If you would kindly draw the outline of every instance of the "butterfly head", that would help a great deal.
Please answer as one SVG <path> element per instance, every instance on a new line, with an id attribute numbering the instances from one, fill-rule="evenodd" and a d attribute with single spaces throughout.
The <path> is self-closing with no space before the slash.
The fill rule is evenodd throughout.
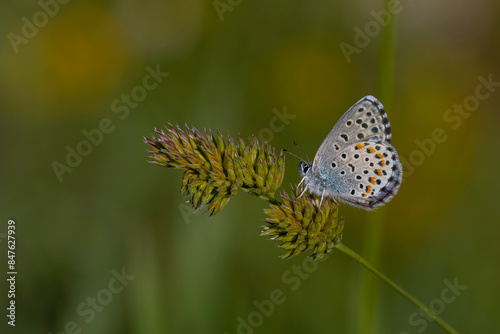
<path id="1" fill-rule="evenodd" d="M 298 165 L 299 173 L 302 176 L 300 177 L 304 177 L 311 167 L 311 163 L 301 160 Z"/>

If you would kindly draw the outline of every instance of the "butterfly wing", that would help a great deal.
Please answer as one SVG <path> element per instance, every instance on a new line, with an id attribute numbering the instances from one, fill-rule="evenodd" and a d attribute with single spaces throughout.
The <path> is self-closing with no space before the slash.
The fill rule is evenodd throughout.
<path id="1" fill-rule="evenodd" d="M 382 105 L 374 96 L 366 96 L 356 103 L 339 119 L 318 150 L 309 175 L 313 182 L 309 182 L 308 188 L 314 193 L 336 198 L 352 205 L 366 209 L 370 209 L 390 200 L 398 190 L 401 182 L 402 174 L 402 167 L 395 149 L 389 144 L 392 138 L 390 124 Z"/>
<path id="2" fill-rule="evenodd" d="M 322 164 L 324 159 L 330 160 L 335 157 L 343 150 L 347 147 L 362 140 L 377 139 L 382 142 L 391 142 L 391 131 L 389 121 L 382 105 L 375 97 L 369 95 L 364 97 L 347 110 L 335 125 L 327 136 L 317 152 L 313 162 L 313 166 Z"/>
<path id="3" fill-rule="evenodd" d="M 367 209 L 373 208 L 389 201 L 397 192 L 401 183 L 402 177 L 402 166 L 399 160 L 396 150 L 387 142 L 383 143 L 377 139 L 372 139 L 356 143 L 345 148 L 339 155 L 332 159 L 327 171 L 329 179 L 336 180 L 340 185 L 335 186 L 327 194 L 351 205 Z"/>

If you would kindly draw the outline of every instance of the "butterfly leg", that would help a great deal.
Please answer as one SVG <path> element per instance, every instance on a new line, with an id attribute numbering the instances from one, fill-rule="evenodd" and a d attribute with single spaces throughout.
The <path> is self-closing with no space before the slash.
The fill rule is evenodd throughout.
<path id="1" fill-rule="evenodd" d="M 298 189 L 305 180 L 307 176 L 304 176 L 297 186 Z"/>
<path id="2" fill-rule="evenodd" d="M 321 207 L 323 200 L 325 192 L 325 190 L 324 188 L 322 194 L 321 199 L 319 205 Z"/>
<path id="3" fill-rule="evenodd" d="M 321 206 L 324 198 L 325 190 L 327 189 L 323 189 L 322 196 L 321 194 L 321 199 L 319 203 L 319 208 L 321 213 L 323 213 L 322 208 Z"/>
<path id="4" fill-rule="evenodd" d="M 297 186 L 298 189 L 305 180 L 307 176 L 304 176 L 300 182 Z M 298 197 L 299 198 L 306 192 L 307 188 L 306 186 L 305 188 L 302 192 Z"/>
<path id="5" fill-rule="evenodd" d="M 297 198 L 300 198 L 307 190 L 307 188 L 305 188 L 302 192 Z"/>

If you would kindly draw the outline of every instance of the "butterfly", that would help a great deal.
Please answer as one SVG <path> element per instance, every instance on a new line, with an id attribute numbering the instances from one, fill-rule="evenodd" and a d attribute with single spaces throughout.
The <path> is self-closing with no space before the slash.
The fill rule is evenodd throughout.
<path id="1" fill-rule="evenodd" d="M 390 124 L 382 104 L 374 97 L 369 95 L 364 97 L 345 112 L 329 133 L 319 148 L 312 163 L 303 161 L 299 162 L 299 171 L 305 190 L 322 197 L 329 197 L 363 209 L 370 210 L 391 200 L 398 190 L 402 180 L 402 166 L 399 160 L 397 150 L 390 144 L 392 137 Z"/>

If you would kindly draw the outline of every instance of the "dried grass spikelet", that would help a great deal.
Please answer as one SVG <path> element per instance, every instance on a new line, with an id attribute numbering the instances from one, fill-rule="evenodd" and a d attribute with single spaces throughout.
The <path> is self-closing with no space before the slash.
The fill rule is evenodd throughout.
<path id="1" fill-rule="evenodd" d="M 281 258 L 290 258 L 304 251 L 312 251 L 312 257 L 315 259 L 320 258 L 332 251 L 335 246 L 341 242 L 344 223 L 343 218 L 339 219 L 338 214 L 338 206 L 333 199 L 326 197 L 322 200 L 309 194 L 300 195 L 301 188 L 295 188 L 290 196 L 284 192 L 280 193 L 283 203 L 271 204 L 269 208 L 264 211 L 267 214 L 266 225 L 261 235 L 266 236 L 270 236 L 272 240 L 281 241 L 280 247 L 286 250 Z"/>
<path id="2" fill-rule="evenodd" d="M 168 124 L 165 130 L 155 130 L 157 136 L 150 139 L 144 138 L 151 150 L 148 152 L 152 163 L 165 167 L 185 170 L 181 184 L 181 190 L 189 196 L 190 202 L 196 210 L 207 204 L 207 210 L 213 215 L 220 211 L 228 202 L 231 197 L 241 190 L 268 200 L 274 200 L 274 195 L 283 180 L 285 159 L 283 151 L 277 156 L 274 148 L 266 143 L 261 143 L 253 136 L 250 144 L 246 144 L 239 135 L 236 143 L 229 135 L 225 140 L 218 130 L 215 134 L 205 129 L 203 134 L 196 129 L 186 125 L 186 132 L 177 125 Z"/>

